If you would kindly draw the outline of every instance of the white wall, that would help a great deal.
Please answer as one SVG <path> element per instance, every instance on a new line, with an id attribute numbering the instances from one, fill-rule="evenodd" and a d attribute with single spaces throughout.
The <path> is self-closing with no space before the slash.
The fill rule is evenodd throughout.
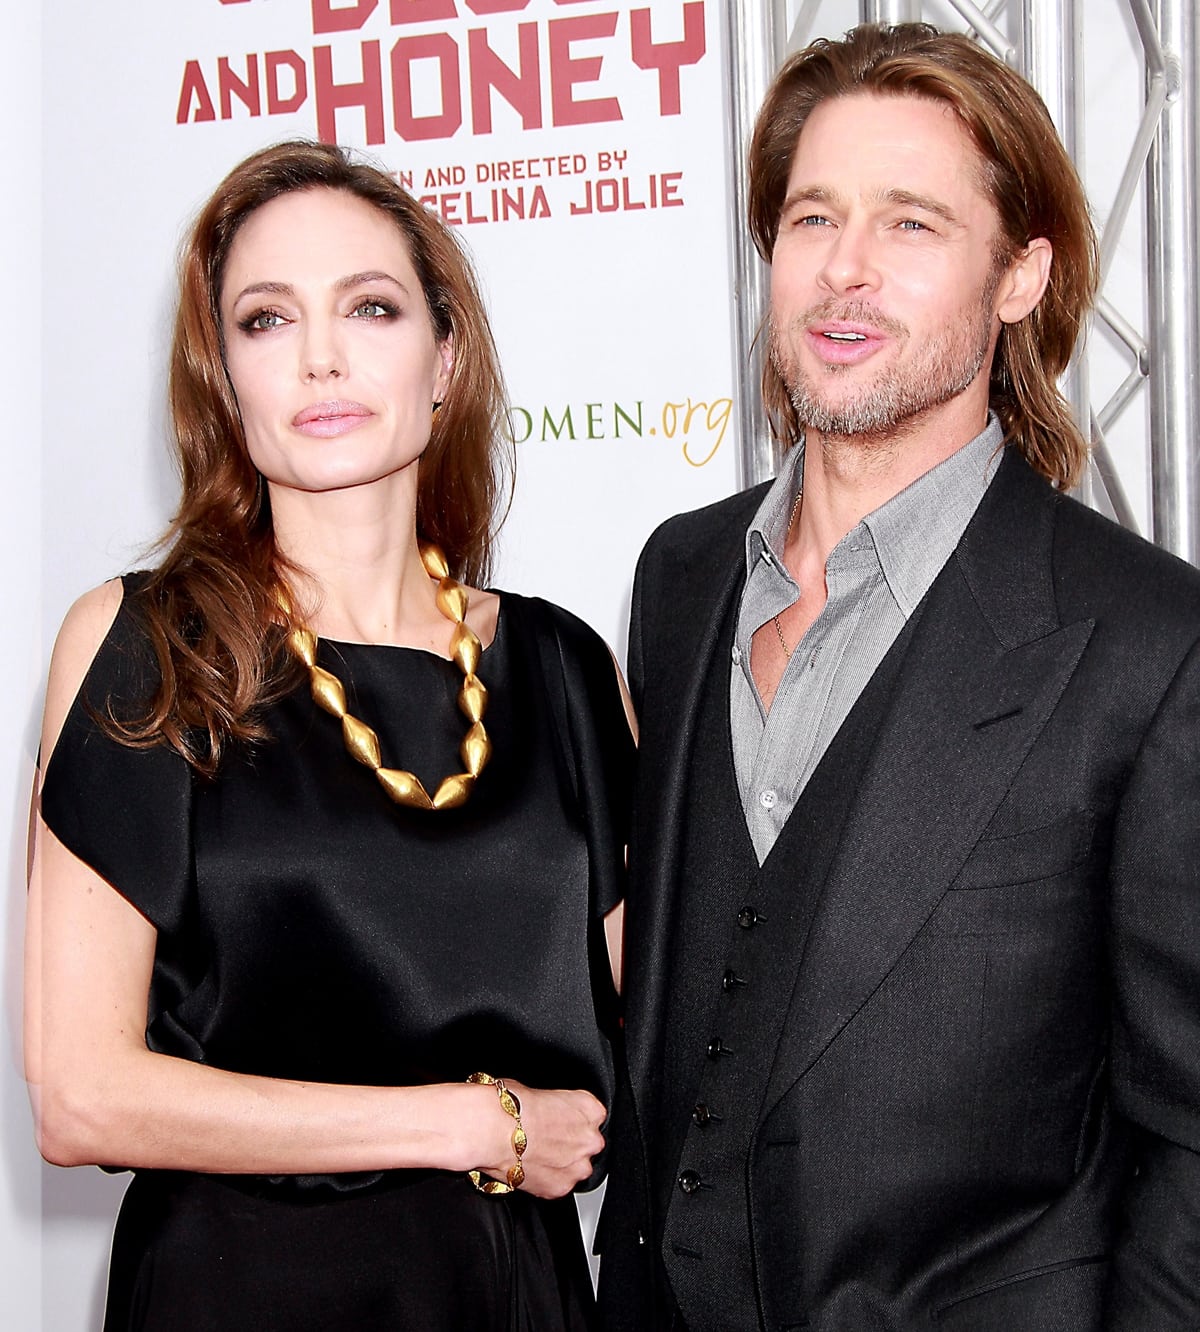
<path id="1" fill-rule="evenodd" d="M 6 158 L 8 184 L 0 221 L 0 352 L 7 408 L 0 497 L 0 560 L 7 576 L 3 603 L 6 646 L 0 657 L 0 755 L 0 838 L 4 838 L 4 910 L 0 917 L 0 930 L 4 1007 L 3 1041 L 0 1045 L 0 1157 L 4 1182 L 0 1195 L 0 1325 L 14 1330 L 41 1327 L 40 1299 L 42 1170 L 31 1144 L 29 1117 L 22 1078 L 19 1033 L 21 950 L 25 892 L 24 851 L 35 710 L 42 664 L 40 610 L 41 527 L 39 287 L 40 151 L 40 16 L 35 5 L 24 5 L 6 18 L 4 43 L 0 43 L 0 116 L 9 127 Z"/>

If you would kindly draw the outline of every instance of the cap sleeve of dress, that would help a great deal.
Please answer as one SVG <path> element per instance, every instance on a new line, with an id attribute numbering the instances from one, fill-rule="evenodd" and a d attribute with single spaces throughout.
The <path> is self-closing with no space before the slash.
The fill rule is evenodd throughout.
<path id="1" fill-rule="evenodd" d="M 192 770 L 176 752 L 163 744 L 141 749 L 119 743 L 104 731 L 96 718 L 109 715 L 119 718 L 140 715 L 160 677 L 154 654 L 138 618 L 138 577 L 125 577 L 123 602 L 81 685 L 46 766 L 41 795 L 41 817 L 58 839 L 109 883 L 161 932 L 177 927 L 184 912 L 191 876 L 190 831 Z"/>
<path id="2" fill-rule="evenodd" d="M 547 695 L 563 735 L 570 772 L 583 815 L 589 845 L 592 912 L 601 918 L 624 897 L 626 845 L 629 838 L 635 748 L 618 682 L 614 661 L 605 642 L 587 625 L 567 610 L 538 598 L 523 598 L 541 648 Z"/>

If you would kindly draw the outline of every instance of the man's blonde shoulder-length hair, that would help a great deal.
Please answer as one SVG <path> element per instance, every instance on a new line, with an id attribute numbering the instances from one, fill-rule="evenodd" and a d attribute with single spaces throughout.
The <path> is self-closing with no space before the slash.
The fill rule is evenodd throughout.
<path id="1" fill-rule="evenodd" d="M 823 101 L 856 94 L 917 97 L 942 102 L 952 109 L 981 155 L 986 189 L 1000 220 L 997 265 L 1005 265 L 1036 238 L 1046 238 L 1054 249 L 1049 284 L 1040 304 L 1023 320 L 1002 327 L 990 377 L 990 402 L 1006 434 L 1035 470 L 1063 489 L 1078 483 L 1085 467 L 1089 449 L 1056 382 L 1068 364 L 1095 295 L 1098 279 L 1098 248 L 1082 185 L 1040 97 L 1024 79 L 963 35 L 941 33 L 929 24 L 860 25 L 839 41 L 818 40 L 789 59 L 776 75 L 757 120 L 749 155 L 749 226 L 760 255 L 771 261 L 796 144 L 809 116 Z M 802 429 L 785 383 L 768 356 L 763 371 L 763 399 L 775 438 L 790 448 Z"/>

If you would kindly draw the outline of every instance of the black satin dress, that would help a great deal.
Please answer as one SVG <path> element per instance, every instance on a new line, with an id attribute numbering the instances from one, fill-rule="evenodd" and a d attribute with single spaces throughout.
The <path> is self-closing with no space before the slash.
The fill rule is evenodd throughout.
<path id="1" fill-rule="evenodd" d="M 541 1087 L 587 1088 L 610 1105 L 613 1073 L 605 1033 L 615 1006 L 604 958 L 602 915 L 619 900 L 631 747 L 607 648 L 573 616 L 543 602 L 503 593 L 497 635 L 481 660 L 493 757 L 464 808 L 431 814 L 396 806 L 344 749 L 339 726 L 301 688 L 268 711 L 272 741 L 229 758 L 214 781 L 196 777 L 169 749 L 132 750 L 107 739 L 93 718 L 108 705 L 120 716 L 153 677 L 138 620 L 140 582 L 127 578 L 125 602 L 85 681 L 47 768 L 41 807 L 48 826 L 151 921 L 158 930 L 146 1036 L 151 1049 L 237 1072 L 334 1084 L 407 1085 L 460 1081 L 478 1069 Z M 276 1332 L 319 1330 L 581 1329 L 591 1325 L 591 1291 L 573 1201 L 480 1195 L 463 1174 L 418 1170 L 332 1176 L 223 1176 L 139 1170 L 126 1193 L 114 1236 L 105 1331 Z M 462 676 L 452 663 L 415 649 L 322 643 L 319 660 L 346 683 L 350 711 L 378 731 L 386 764 L 413 769 L 430 789 L 456 766 L 465 722 L 455 703 Z"/>

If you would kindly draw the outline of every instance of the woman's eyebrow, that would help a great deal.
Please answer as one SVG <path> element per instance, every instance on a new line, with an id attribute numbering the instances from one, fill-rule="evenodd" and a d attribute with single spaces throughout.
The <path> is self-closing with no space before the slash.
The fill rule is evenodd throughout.
<path id="1" fill-rule="evenodd" d="M 334 284 L 335 290 L 344 291 L 361 285 L 384 281 L 389 282 L 407 294 L 408 289 L 402 281 L 383 270 L 366 270 L 339 278 Z M 238 301 L 248 296 L 260 295 L 292 296 L 296 293 L 294 286 L 289 283 L 268 280 L 250 284 L 241 290 L 234 299 Z"/>
<path id="2" fill-rule="evenodd" d="M 394 276 L 382 270 L 367 270 L 341 278 L 334 285 L 339 290 L 344 290 L 366 284 L 382 281 L 387 281 L 407 293 L 407 289 L 404 283 Z"/>

